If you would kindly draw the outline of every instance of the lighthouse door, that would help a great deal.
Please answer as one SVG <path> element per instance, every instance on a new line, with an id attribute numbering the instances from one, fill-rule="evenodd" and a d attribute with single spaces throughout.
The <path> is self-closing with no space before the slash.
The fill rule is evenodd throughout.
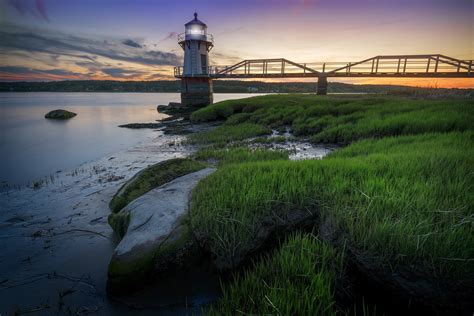
<path id="1" fill-rule="evenodd" d="M 205 54 L 201 54 L 201 60 L 202 72 L 203 74 L 207 74 L 207 56 Z"/>

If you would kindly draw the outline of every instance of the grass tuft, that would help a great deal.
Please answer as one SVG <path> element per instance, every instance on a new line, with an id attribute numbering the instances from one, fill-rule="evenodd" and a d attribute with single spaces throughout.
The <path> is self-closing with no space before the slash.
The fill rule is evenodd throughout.
<path id="1" fill-rule="evenodd" d="M 216 149 L 208 148 L 199 150 L 193 157 L 198 160 L 209 161 L 218 161 L 219 166 L 221 166 L 233 163 L 238 163 L 256 161 L 283 160 L 288 160 L 288 151 L 278 150 L 251 149 L 247 147 L 229 147 L 231 148 Z"/>
<path id="2" fill-rule="evenodd" d="M 308 234 L 297 233 L 290 237 L 272 254 L 266 256 L 242 275 L 236 275 L 231 285 L 223 287 L 223 296 L 216 305 L 212 306 L 205 314 L 211 315 L 233 315 L 237 314 L 278 315 L 335 315 L 335 302 L 333 296 L 335 281 L 342 271 L 342 255 L 328 244 Z"/>
<path id="3" fill-rule="evenodd" d="M 254 124 L 249 124 L 245 124 L 233 125 L 223 125 L 209 131 L 206 131 L 190 135 L 187 141 L 192 144 L 207 144 L 212 143 L 216 145 L 224 145 L 236 141 L 238 141 L 253 137 L 271 134 L 271 129 L 260 125 Z"/>

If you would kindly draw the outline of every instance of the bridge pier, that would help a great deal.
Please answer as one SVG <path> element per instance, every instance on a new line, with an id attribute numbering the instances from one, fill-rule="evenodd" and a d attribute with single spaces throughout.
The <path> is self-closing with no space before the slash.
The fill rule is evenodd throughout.
<path id="1" fill-rule="evenodd" d="M 201 77 L 183 77 L 181 80 L 181 101 L 182 105 L 195 107 L 206 106 L 213 103 L 213 84 L 212 79 L 206 76 Z"/>
<path id="2" fill-rule="evenodd" d="M 327 95 L 327 85 L 328 87 L 327 77 L 324 75 L 320 74 L 318 77 L 317 90 L 317 95 Z"/>

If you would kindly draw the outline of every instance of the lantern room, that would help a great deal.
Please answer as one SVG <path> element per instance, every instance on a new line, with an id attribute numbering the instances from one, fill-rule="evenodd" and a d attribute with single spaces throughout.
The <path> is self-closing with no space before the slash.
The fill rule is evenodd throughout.
<path id="1" fill-rule="evenodd" d="M 178 41 L 184 52 L 184 60 L 183 75 L 191 77 L 196 76 L 208 76 L 209 62 L 208 52 L 213 48 L 213 40 L 212 35 L 207 34 L 207 25 L 198 19 L 198 14 L 194 12 L 194 19 L 185 24 L 185 33 L 178 35 Z"/>
<path id="2" fill-rule="evenodd" d="M 207 40 L 207 25 L 201 21 L 197 18 L 197 13 L 194 13 L 194 20 L 191 21 L 185 24 L 185 39 L 188 40 Z"/>

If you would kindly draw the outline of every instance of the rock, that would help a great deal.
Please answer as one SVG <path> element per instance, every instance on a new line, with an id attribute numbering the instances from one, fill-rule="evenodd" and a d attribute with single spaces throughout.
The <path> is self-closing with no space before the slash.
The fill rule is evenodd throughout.
<path id="1" fill-rule="evenodd" d="M 45 116 L 46 119 L 58 119 L 63 120 L 72 118 L 76 116 L 77 114 L 66 110 L 58 109 L 56 110 L 55 110 L 48 112 Z"/>
<path id="2" fill-rule="evenodd" d="M 187 106 L 180 103 L 175 102 L 171 102 L 167 105 L 159 105 L 157 106 L 157 110 L 159 113 L 166 114 L 171 116 L 175 119 L 182 117 L 188 118 L 189 117 L 191 113 L 200 108 L 200 107 L 191 106 Z"/>
<path id="3" fill-rule="evenodd" d="M 130 291 L 140 286 L 155 273 L 159 272 L 163 273 L 171 269 L 176 269 L 190 263 L 189 257 L 194 255 L 195 244 L 186 220 L 190 195 L 192 190 L 200 180 L 216 170 L 211 168 L 206 168 L 201 170 L 178 178 L 162 186 L 152 190 L 131 202 L 118 213 L 111 216 L 110 220 L 116 226 L 122 227 L 124 236 L 114 252 L 109 265 L 108 272 L 107 292 L 114 294 Z"/>
<path id="4" fill-rule="evenodd" d="M 166 112 L 167 110 L 170 111 L 177 109 L 179 109 L 183 108 L 183 105 L 181 103 L 175 102 L 169 102 L 168 105 L 158 105 L 157 107 L 157 111 L 163 113 L 165 113 L 161 111 L 165 111 Z"/>
<path id="5" fill-rule="evenodd" d="M 131 123 L 127 124 L 119 125 L 118 127 L 124 128 L 137 129 L 149 128 L 153 129 L 157 129 L 163 127 L 163 124 L 161 123 Z"/>
<path id="6" fill-rule="evenodd" d="M 183 107 L 183 105 L 181 103 L 177 102 L 169 102 L 168 107 Z"/>

